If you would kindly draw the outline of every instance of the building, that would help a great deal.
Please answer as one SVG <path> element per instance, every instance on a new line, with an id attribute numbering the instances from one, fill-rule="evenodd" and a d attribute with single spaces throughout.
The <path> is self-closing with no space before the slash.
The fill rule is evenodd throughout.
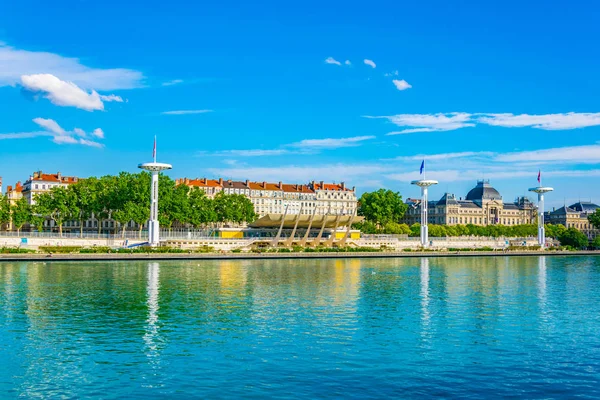
<path id="1" fill-rule="evenodd" d="M 350 189 L 343 183 L 338 184 L 313 181 L 308 184 L 289 184 L 281 182 L 276 183 L 266 182 L 236 181 L 219 179 L 211 180 L 204 178 L 191 179 L 184 178 L 175 180 L 177 184 L 183 184 L 204 190 L 211 199 L 220 191 L 229 194 L 240 194 L 248 197 L 254 206 L 256 214 L 260 217 L 270 214 L 280 214 L 327 215 L 353 215 L 357 209 L 357 200 L 355 188 Z"/>
<path id="2" fill-rule="evenodd" d="M 22 194 L 31 205 L 35 204 L 35 197 L 36 195 L 50 191 L 54 187 L 66 187 L 70 184 L 75 183 L 79 180 L 77 177 L 64 176 L 59 172 L 55 174 L 48 174 L 38 171 L 33 173 L 23 185 Z"/>
<path id="3" fill-rule="evenodd" d="M 546 212 L 545 215 L 545 223 L 550 224 L 562 225 L 568 228 L 575 228 L 583 232 L 590 238 L 594 238 L 599 234 L 598 230 L 593 227 L 588 220 L 588 216 L 596 211 L 600 206 L 597 205 L 591 202 L 584 202 L 580 201 L 569 206 L 564 206 L 558 209 Z"/>
<path id="4" fill-rule="evenodd" d="M 17 201 L 23 197 L 23 187 L 20 181 L 19 180 L 14 187 L 10 185 L 8 186 L 7 187 L 6 195 L 11 206 L 15 204 Z"/>
<path id="5" fill-rule="evenodd" d="M 429 201 L 428 206 L 429 210 L 428 223 L 434 224 L 453 225 L 459 224 L 464 225 L 470 224 L 484 226 L 497 224 L 508 225 L 533 224 L 536 220 L 537 207 L 527 198 L 521 197 L 510 203 L 504 202 L 499 192 L 491 186 L 488 180 L 479 180 L 473 189 L 469 191 L 465 199 L 457 198 L 454 194 L 445 193 L 439 201 Z M 420 200 L 414 199 L 407 199 L 409 207 L 404 218 L 404 222 L 410 225 L 420 222 L 420 215 L 421 211 Z"/>
<path id="6" fill-rule="evenodd" d="M 203 179 L 193 179 L 184 178 L 180 179 L 176 179 L 176 185 L 184 184 L 192 188 L 198 188 L 204 191 L 208 197 L 213 198 L 215 195 L 223 190 L 223 180 L 210 180 L 205 178 Z"/>

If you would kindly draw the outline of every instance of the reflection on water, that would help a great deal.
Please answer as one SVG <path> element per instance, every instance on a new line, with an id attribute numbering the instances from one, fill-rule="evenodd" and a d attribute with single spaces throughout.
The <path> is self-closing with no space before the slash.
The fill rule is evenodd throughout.
<path id="1" fill-rule="evenodd" d="M 457 258 L 361 259 L 161 262 L 49 263 L 0 263 L 0 354 L 4 365 L 0 372 L 0 391 L 10 397 L 38 398 L 83 396 L 173 398 L 206 397 L 420 397 L 425 396 L 458 397 L 522 396 L 531 397 L 600 396 L 600 261 L 595 257 Z"/>

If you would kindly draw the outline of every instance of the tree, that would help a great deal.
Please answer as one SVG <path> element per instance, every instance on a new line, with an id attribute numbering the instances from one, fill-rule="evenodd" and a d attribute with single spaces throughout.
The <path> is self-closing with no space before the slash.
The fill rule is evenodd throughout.
<path id="1" fill-rule="evenodd" d="M 551 238 L 558 239 L 567 229 L 564 225 L 556 224 L 546 224 L 545 227 L 545 236 Z"/>
<path id="2" fill-rule="evenodd" d="M 560 235 L 558 239 L 563 246 L 568 246 L 577 249 L 584 249 L 588 247 L 589 243 L 587 236 L 575 228 L 569 228 Z"/>
<path id="3" fill-rule="evenodd" d="M 364 192 L 359 201 L 358 215 L 364 216 L 367 221 L 375 222 L 380 228 L 390 222 L 399 222 L 404 215 L 408 207 L 402 200 L 402 196 L 399 193 L 384 189 L 380 189 L 374 192 Z"/>
<path id="4" fill-rule="evenodd" d="M 97 201 L 98 179 L 94 177 L 82 180 L 81 180 L 71 185 L 67 189 L 74 198 L 75 203 L 78 210 L 77 219 L 79 221 L 80 231 L 80 237 L 83 237 L 83 229 L 84 221 L 90 219 L 97 207 L 96 205 Z"/>
<path id="5" fill-rule="evenodd" d="M 11 218 L 10 205 L 8 198 L 0 193 L 0 227 L 5 224 L 10 222 Z"/>
<path id="6" fill-rule="evenodd" d="M 588 216 L 588 220 L 593 227 L 597 229 L 600 229 L 600 208 L 599 208 L 589 215 Z"/>
<path id="7" fill-rule="evenodd" d="M 213 201 L 206 195 L 204 191 L 198 188 L 193 188 L 189 193 L 188 203 L 189 205 L 187 222 L 191 224 L 195 229 L 207 224 L 217 222 L 217 217 L 214 208 Z"/>
<path id="8" fill-rule="evenodd" d="M 103 222 L 110 218 L 113 211 L 117 206 L 117 176 L 102 176 L 96 183 L 96 196 L 91 206 L 94 216 L 98 223 L 98 233 L 101 233 Z"/>
<path id="9" fill-rule="evenodd" d="M 11 216 L 13 227 L 16 228 L 18 235 L 24 224 L 29 222 L 33 222 L 32 213 L 32 209 L 26 198 L 22 197 L 14 203 L 11 207 Z"/>
<path id="10" fill-rule="evenodd" d="M 68 220 L 73 219 L 80 213 L 76 203 L 73 193 L 62 187 L 53 187 L 49 192 L 42 193 L 36 196 L 36 200 L 35 213 L 40 215 L 48 217 L 53 220 L 58 227 L 60 236 L 62 237 L 62 231 L 63 223 Z"/>
<path id="11" fill-rule="evenodd" d="M 597 236 L 592 242 L 591 244 L 594 249 L 599 250 L 600 250 L 600 236 Z"/>

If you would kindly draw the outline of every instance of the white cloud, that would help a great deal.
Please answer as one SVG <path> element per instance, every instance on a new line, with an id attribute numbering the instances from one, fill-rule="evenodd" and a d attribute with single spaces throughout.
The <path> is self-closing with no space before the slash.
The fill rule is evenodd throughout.
<path id="1" fill-rule="evenodd" d="M 285 180 L 291 182 L 308 182 L 312 180 L 322 180 L 339 182 L 343 181 L 348 182 L 355 180 L 370 178 L 374 175 L 387 171 L 389 168 L 384 166 L 367 164 L 362 165 L 358 164 L 329 164 L 325 165 L 308 165 L 306 166 L 286 165 L 274 167 L 251 167 L 247 166 L 243 168 L 220 168 L 210 169 L 211 173 L 218 176 L 226 176 L 235 179 L 247 179 L 259 181 L 274 181 Z"/>
<path id="2" fill-rule="evenodd" d="M 51 119 L 38 118 L 34 118 L 33 122 L 46 129 L 58 135 L 65 135 L 66 131 L 55 121 Z"/>
<path id="3" fill-rule="evenodd" d="M 548 163 L 546 162 L 561 163 L 590 164 L 600 163 L 600 145 L 587 145 L 583 146 L 576 146 L 529 151 L 518 152 L 499 154 L 494 161 L 505 162 L 535 162 Z"/>
<path id="4" fill-rule="evenodd" d="M 325 63 L 328 64 L 332 64 L 336 65 L 341 66 L 341 63 L 332 57 L 329 57 L 325 59 Z"/>
<path id="5" fill-rule="evenodd" d="M 352 65 L 351 64 L 351 61 L 350 60 L 346 60 L 344 64 L 348 66 Z"/>
<path id="6" fill-rule="evenodd" d="M 71 136 L 65 135 L 58 135 L 54 137 L 52 141 L 58 144 L 77 144 L 78 140 L 75 138 Z"/>
<path id="7" fill-rule="evenodd" d="M 33 138 L 42 136 L 51 137 L 52 142 L 59 144 L 77 144 L 94 147 L 103 147 L 103 144 L 96 141 L 87 139 L 87 134 L 83 129 L 75 128 L 71 131 L 67 131 L 60 126 L 57 122 L 51 119 L 36 118 L 32 121 L 44 129 L 43 131 L 0 134 L 0 140 L 13 139 L 20 139 Z M 104 134 L 100 128 L 98 128 L 93 131 L 92 135 L 100 139 L 104 137 Z"/>
<path id="8" fill-rule="evenodd" d="M 104 145 L 98 142 L 90 140 L 84 139 L 79 139 L 78 143 L 82 145 L 87 146 L 93 147 L 100 148 L 104 147 Z"/>
<path id="9" fill-rule="evenodd" d="M 323 148 L 329 148 L 327 149 L 346 147 L 352 147 L 360 145 L 360 142 L 373 139 L 376 137 L 374 136 L 356 136 L 358 137 L 342 138 L 311 139 L 306 139 L 296 143 L 291 144 L 290 146 L 298 148 L 310 149 Z"/>
<path id="10" fill-rule="evenodd" d="M 89 93 L 80 88 L 75 84 L 71 82 L 66 82 L 61 80 L 55 76 L 50 74 L 38 74 L 36 75 L 25 75 L 21 77 L 21 83 L 24 88 L 32 92 L 37 92 L 44 93 L 44 96 L 54 104 L 60 106 L 70 106 L 89 111 L 100 110 L 104 110 L 104 105 L 103 101 L 114 101 L 121 102 L 123 101 L 121 97 L 113 95 L 104 96 L 99 94 L 93 90 Z"/>
<path id="11" fill-rule="evenodd" d="M 210 154 L 214 156 L 228 156 L 247 157 L 251 157 L 274 156 L 281 155 L 289 153 L 289 151 L 282 149 L 249 149 L 247 150 L 228 150 L 220 151 Z"/>
<path id="12" fill-rule="evenodd" d="M 400 71 L 396 70 L 390 73 L 385 73 L 384 76 L 387 77 L 398 76 Z"/>
<path id="13" fill-rule="evenodd" d="M 460 158 L 485 157 L 489 157 L 494 155 L 494 152 L 478 152 L 467 151 L 463 152 L 446 153 L 434 154 L 419 154 L 411 156 L 400 156 L 391 160 L 398 161 L 410 161 L 433 160 L 444 160 Z"/>
<path id="14" fill-rule="evenodd" d="M 200 109 L 196 110 L 183 110 L 167 111 L 160 113 L 163 115 L 185 115 L 200 114 L 213 112 L 213 110 L 205 109 Z"/>
<path id="15" fill-rule="evenodd" d="M 57 54 L 46 52 L 39 52 L 16 49 L 0 43 L 0 86 L 14 85 L 20 82 L 21 76 L 25 75 L 48 74 L 53 75 L 64 81 L 72 82 L 83 89 L 106 90 L 129 89 L 142 87 L 143 74 L 138 71 L 120 68 L 112 69 L 103 69 L 93 68 L 82 65 L 78 59 L 64 57 Z"/>
<path id="16" fill-rule="evenodd" d="M 526 127 L 545 130 L 568 130 L 596 126 L 600 126 L 600 113 L 571 113 L 531 115 L 525 114 L 518 115 L 508 114 L 452 112 L 454 113 L 420 114 L 401 114 L 389 116 L 364 116 L 368 118 L 379 118 L 386 119 L 398 126 L 407 128 L 402 130 L 388 133 L 387 135 L 393 135 L 423 132 L 449 131 L 468 127 L 473 127 L 479 124 L 511 128 L 521 128 Z"/>
<path id="17" fill-rule="evenodd" d="M 506 127 L 529 127 L 546 130 L 566 130 L 600 125 L 600 113 L 577 113 L 572 112 L 568 113 L 536 115 L 523 114 L 517 115 L 508 113 L 502 114 L 479 114 L 483 116 L 478 118 L 478 122 L 488 125 Z"/>
<path id="18" fill-rule="evenodd" d="M 369 59 L 364 59 L 364 64 L 365 64 L 372 67 L 372 68 L 376 68 L 376 66 L 375 62 Z"/>
<path id="19" fill-rule="evenodd" d="M 85 137 L 87 136 L 85 131 L 79 128 L 74 128 L 73 131 L 75 134 L 76 135 L 81 137 Z"/>
<path id="20" fill-rule="evenodd" d="M 170 86 L 180 84 L 184 82 L 182 79 L 175 79 L 170 81 L 164 82 L 163 81 L 162 86 Z"/>
<path id="21" fill-rule="evenodd" d="M 420 132 L 449 131 L 467 127 L 472 127 L 476 125 L 471 121 L 471 114 L 465 113 L 453 113 L 423 114 L 401 114 L 389 116 L 366 116 L 366 118 L 379 118 L 386 119 L 400 127 L 412 127 L 398 132 L 393 132 L 389 134 L 402 134 Z"/>
<path id="22" fill-rule="evenodd" d="M 412 87 L 409 83 L 404 80 L 392 80 L 393 84 L 395 85 L 397 89 L 401 91 L 412 88 Z"/>
<path id="23" fill-rule="evenodd" d="M 19 139 L 24 139 L 37 137 L 42 136 L 53 136 L 53 134 L 49 132 L 45 131 L 41 131 L 37 132 L 30 132 L 8 133 L 4 133 L 0 134 L 0 140 Z"/>
<path id="24" fill-rule="evenodd" d="M 99 96 L 102 101 L 109 102 L 117 102 L 122 103 L 124 100 L 119 96 L 112 94 L 110 95 L 101 95 Z"/>
<path id="25" fill-rule="evenodd" d="M 101 128 L 96 128 L 91 134 L 97 138 L 103 139 L 106 136 Z"/>

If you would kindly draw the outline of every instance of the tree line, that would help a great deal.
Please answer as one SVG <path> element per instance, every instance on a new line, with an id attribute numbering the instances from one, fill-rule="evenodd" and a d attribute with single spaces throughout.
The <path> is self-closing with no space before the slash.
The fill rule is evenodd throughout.
<path id="1" fill-rule="evenodd" d="M 376 191 L 364 193 L 359 200 L 358 209 L 358 214 L 365 217 L 364 221 L 353 226 L 355 228 L 366 234 L 395 234 L 416 237 L 420 236 L 420 224 L 407 225 L 401 222 L 409 206 L 403 202 L 400 193 L 384 189 L 380 189 Z M 434 237 L 477 236 L 482 237 L 526 237 L 537 236 L 537 224 L 512 225 L 494 225 L 480 226 L 471 224 L 463 225 L 444 225 L 428 224 L 429 236 Z M 589 243 L 586 235 L 574 228 L 567 228 L 562 225 L 546 225 L 546 237 L 557 239 L 564 245 L 576 248 L 585 248 Z M 600 230 L 600 208 L 588 217 L 590 224 Z M 600 248 L 600 238 L 594 242 Z"/>
<path id="2" fill-rule="evenodd" d="M 104 221 L 116 221 L 124 234 L 128 223 L 133 222 L 138 225 L 140 234 L 150 215 L 150 195 L 151 175 L 146 172 L 134 173 L 121 172 L 118 176 L 112 175 L 82 179 L 66 187 L 54 187 L 48 191 L 35 196 L 35 204 L 31 205 L 23 197 L 11 205 L 6 196 L 0 197 L 0 225 L 12 222 L 13 229 L 20 231 L 26 224 L 43 231 L 43 221 L 52 220 L 58 228 L 61 235 L 66 221 L 77 221 L 82 235 L 84 227 L 84 222 L 93 219 L 98 220 L 97 229 L 100 234 Z M 219 193 L 213 198 L 209 198 L 203 190 L 182 185 L 176 185 L 174 180 L 165 175 L 159 175 L 159 221 L 162 226 L 169 229 L 175 224 L 196 228 L 220 225 L 228 223 L 240 224 L 254 221 L 256 216 L 252 202 L 244 195 Z M 117 233 L 117 223 L 113 229 Z"/>

